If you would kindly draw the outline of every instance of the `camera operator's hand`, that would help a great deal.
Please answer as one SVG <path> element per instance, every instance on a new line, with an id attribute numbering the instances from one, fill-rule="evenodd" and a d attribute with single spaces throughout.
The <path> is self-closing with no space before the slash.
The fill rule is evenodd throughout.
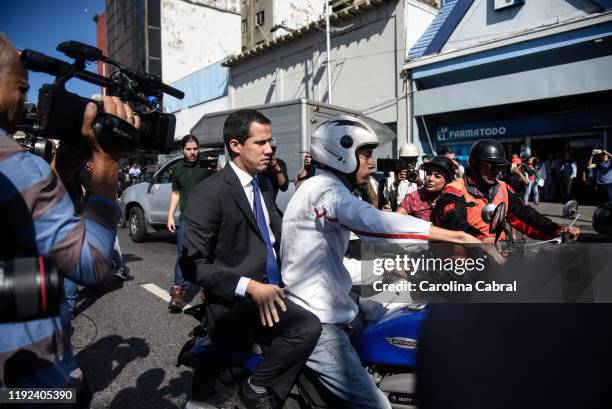
<path id="1" fill-rule="evenodd" d="M 99 143 L 93 130 L 93 127 L 97 113 L 97 106 L 93 103 L 89 103 L 85 110 L 82 130 L 82 134 L 85 140 L 91 147 L 93 163 L 93 169 L 91 187 L 91 194 L 106 197 L 112 200 L 116 200 L 116 183 L 118 168 L 118 161 L 121 157 L 122 151 L 111 147 L 104 147 Z M 129 106 L 116 97 L 110 97 L 106 96 L 102 99 L 104 110 L 107 114 L 113 115 L 129 123 L 137 129 L 140 129 L 140 118 L 134 114 Z"/>
<path id="2" fill-rule="evenodd" d="M 269 167 L 275 169 L 278 163 L 274 153 L 273 152 L 270 156 Z"/>
<path id="3" fill-rule="evenodd" d="M 304 169 L 308 170 L 312 164 L 312 159 L 311 155 L 307 153 L 304 158 Z"/>
<path id="4" fill-rule="evenodd" d="M 93 130 L 93 126 L 97 115 L 97 106 L 93 103 L 89 103 L 86 108 L 83 119 L 82 134 L 84 138 L 91 147 L 94 160 L 98 159 L 105 160 L 112 160 L 117 161 L 121 158 L 122 151 L 108 147 L 102 147 L 97 138 Z M 104 96 L 102 100 L 105 113 L 116 116 L 132 125 L 138 130 L 140 127 L 140 116 L 134 115 L 131 108 L 117 97 Z"/>
<path id="5" fill-rule="evenodd" d="M 398 186 L 400 182 L 407 179 L 408 171 L 407 169 L 402 169 L 402 170 L 398 172 L 393 172 L 395 173 L 394 184 L 396 186 Z"/>
<path id="6" fill-rule="evenodd" d="M 64 183 L 71 180 L 77 170 L 84 166 L 89 159 L 109 161 L 117 161 L 120 157 L 121 152 L 107 148 L 102 148 L 97 139 L 93 131 L 93 126 L 97 113 L 97 106 L 93 103 L 89 103 L 86 108 L 83 119 L 82 134 L 85 143 L 70 143 L 63 140 L 61 141 L 52 164 L 55 169 Z M 140 126 L 140 118 L 132 113 L 131 108 L 122 102 L 116 97 L 111 97 L 105 96 L 102 101 L 104 105 L 105 112 L 114 115 L 136 127 L 138 129 Z M 95 167 L 92 163 L 91 170 Z"/>

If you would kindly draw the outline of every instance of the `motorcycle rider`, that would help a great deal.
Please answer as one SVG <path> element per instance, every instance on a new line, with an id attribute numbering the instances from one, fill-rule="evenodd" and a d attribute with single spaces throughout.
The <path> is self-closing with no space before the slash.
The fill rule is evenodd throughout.
<path id="1" fill-rule="evenodd" d="M 433 216 L 435 225 L 449 229 L 463 231 L 468 233 L 486 242 L 493 242 L 495 235 L 489 232 L 489 223 L 482 218 L 482 210 L 488 204 L 498 205 L 502 202 L 506 203 L 506 219 L 508 223 L 529 237 L 541 240 L 546 240 L 557 236 L 563 232 L 568 232 L 574 236 L 578 236 L 580 231 L 575 227 L 560 226 L 544 216 L 523 202 L 520 196 L 506 183 L 498 179 L 500 172 L 508 164 L 503 147 L 498 141 L 490 139 L 483 139 L 476 142 L 471 148 L 468 160 L 468 169 L 463 177 L 455 180 L 446 186 L 437 202 Z M 500 239 L 506 239 L 503 232 Z"/>
<path id="2" fill-rule="evenodd" d="M 357 318 L 358 306 L 349 294 L 352 284 L 359 281 L 360 263 L 343 262 L 352 230 L 363 242 L 374 243 L 397 242 L 414 243 L 438 240 L 460 243 L 481 243 L 464 232 L 441 229 L 415 217 L 382 211 L 350 194 L 354 187 L 367 183 L 369 176 L 376 170 L 371 150 L 392 140 L 395 135 L 387 126 L 369 118 L 338 115 L 320 125 L 311 137 L 311 154 L 318 167 L 315 175 L 304 182 L 289 203 L 283 219 L 281 244 L 282 276 L 287 297 L 316 315 L 322 323 L 322 333 L 316 346 L 305 365 L 317 375 L 324 386 L 350 408 L 391 408 L 390 404 L 361 363 L 356 351 L 351 345 L 346 327 Z"/>

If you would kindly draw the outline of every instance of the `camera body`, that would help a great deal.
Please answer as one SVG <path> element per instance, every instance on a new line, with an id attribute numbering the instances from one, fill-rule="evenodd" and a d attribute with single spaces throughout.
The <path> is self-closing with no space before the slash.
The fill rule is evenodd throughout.
<path id="1" fill-rule="evenodd" d="M 218 165 L 218 157 L 210 156 L 208 156 L 203 159 L 199 159 L 200 167 L 205 168 L 212 170 L 216 170 Z"/>
<path id="2" fill-rule="evenodd" d="M 169 153 L 173 146 L 175 125 L 176 121 L 174 115 L 155 112 L 140 114 L 141 120 L 140 130 L 114 116 L 104 113 L 102 104 L 67 91 L 61 86 L 54 84 L 44 84 L 39 91 L 38 107 L 34 131 L 35 135 L 47 138 L 62 140 L 81 141 L 81 130 L 83 122 L 83 116 L 87 103 L 92 102 L 97 104 L 99 113 L 94 124 L 94 131 L 102 145 L 131 150 L 143 150 L 149 152 Z"/>
<path id="3" fill-rule="evenodd" d="M 385 173 L 394 172 L 399 172 L 404 169 L 405 169 L 404 162 L 400 159 L 382 158 L 378 158 L 377 161 L 377 170 Z"/>
<path id="4" fill-rule="evenodd" d="M 419 176 L 418 172 L 415 170 L 410 170 L 409 172 L 408 170 L 407 179 L 412 183 L 416 183 L 417 180 Z"/>
<path id="5" fill-rule="evenodd" d="M 173 114 L 159 113 L 164 92 L 181 99 L 185 96 L 182 92 L 162 83 L 158 77 L 126 67 L 107 57 L 97 48 L 73 41 L 68 41 L 58 45 L 57 49 L 76 61 L 71 64 L 45 55 L 32 50 L 23 50 L 19 56 L 26 69 L 56 76 L 54 83 L 44 85 L 39 89 L 38 107 L 35 113 L 27 106 L 24 123 L 18 128 L 37 137 L 82 142 L 81 131 L 84 111 L 89 102 L 97 103 L 98 113 L 93 128 L 100 143 L 106 146 L 128 150 L 166 153 L 172 150 L 176 120 Z M 140 117 L 141 127 L 137 129 L 127 122 L 104 112 L 102 103 L 93 101 L 65 90 L 65 83 L 72 78 L 77 78 L 106 88 L 108 95 L 118 97 L 129 104 L 134 112 Z M 118 68 L 107 78 L 85 70 L 86 61 L 103 61 Z"/>
<path id="6" fill-rule="evenodd" d="M 397 173 L 401 172 L 403 170 L 407 170 L 407 180 L 415 184 L 419 176 L 418 172 L 414 169 L 407 169 L 404 161 L 401 159 L 379 158 L 377 161 L 377 170 L 386 173 L 394 172 Z"/>

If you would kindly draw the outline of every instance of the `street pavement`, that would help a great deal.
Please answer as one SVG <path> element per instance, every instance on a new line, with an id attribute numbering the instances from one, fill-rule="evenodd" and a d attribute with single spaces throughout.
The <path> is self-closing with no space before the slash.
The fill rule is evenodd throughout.
<path id="1" fill-rule="evenodd" d="M 197 323 L 194 319 L 183 314 L 168 314 L 167 301 L 159 297 L 168 295 L 166 291 L 172 283 L 173 272 L 176 255 L 176 246 L 174 236 L 167 232 L 156 233 L 147 243 L 133 243 L 129 237 L 127 229 L 118 229 L 118 235 L 124 258 L 135 280 L 120 282 L 112 276 L 101 290 L 81 290 L 78 307 L 81 312 L 73 321 L 74 330 L 73 341 L 77 361 L 90 383 L 94 393 L 93 408 L 136 409 L 171 409 L 182 408 L 191 387 L 192 371 L 185 367 L 177 368 L 175 364 L 178 352 L 188 338 L 188 334 Z M 562 204 L 542 203 L 537 209 L 557 222 L 567 224 L 568 220 L 561 217 Z M 590 224 L 594 206 L 580 206 L 581 215 L 577 224 L 586 235 L 595 235 Z M 195 288 L 188 300 L 194 305 L 199 302 Z"/>
<path id="2" fill-rule="evenodd" d="M 176 257 L 176 245 L 171 233 L 157 233 L 152 241 L 140 244 L 133 243 L 129 237 L 127 229 L 118 229 L 118 236 L 124 257 L 135 279 L 122 283 L 112 276 L 101 291 L 81 290 L 78 307 L 82 311 L 73 321 L 74 333 L 72 338 L 77 361 L 91 385 L 94 395 L 92 408 L 139 409 L 169 409 L 182 408 L 191 387 L 192 372 L 188 368 L 175 366 L 177 355 L 192 329 L 198 323 L 192 318 L 183 314 L 168 314 L 167 302 L 143 287 L 167 289 L 172 284 L 173 270 Z M 194 303 L 198 302 L 197 293 L 194 289 Z"/>

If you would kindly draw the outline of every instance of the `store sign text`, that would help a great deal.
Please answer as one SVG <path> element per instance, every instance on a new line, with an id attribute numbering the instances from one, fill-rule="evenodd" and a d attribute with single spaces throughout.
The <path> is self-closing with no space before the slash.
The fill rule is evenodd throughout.
<path id="1" fill-rule="evenodd" d="M 462 139 L 504 136 L 507 132 L 507 128 L 503 126 L 498 127 L 485 127 L 481 128 L 459 129 L 449 129 L 448 127 L 438 128 L 437 133 L 437 140 L 442 141 Z"/>

